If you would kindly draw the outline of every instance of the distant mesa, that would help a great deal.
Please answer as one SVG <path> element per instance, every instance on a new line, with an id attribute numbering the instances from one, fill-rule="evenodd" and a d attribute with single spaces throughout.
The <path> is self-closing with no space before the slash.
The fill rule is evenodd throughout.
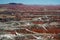
<path id="1" fill-rule="evenodd" d="M 11 4 L 17 4 L 15 3 L 8 3 Z"/>
<path id="2" fill-rule="evenodd" d="M 16 4 L 20 5 L 24 5 L 21 3 L 8 3 L 12 5 L 18 5 Z"/>

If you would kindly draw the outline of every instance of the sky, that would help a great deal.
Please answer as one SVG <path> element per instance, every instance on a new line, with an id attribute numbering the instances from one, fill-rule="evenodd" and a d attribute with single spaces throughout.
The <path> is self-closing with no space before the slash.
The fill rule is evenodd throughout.
<path id="1" fill-rule="evenodd" d="M 0 4 L 4 4 L 11 3 L 20 3 L 33 5 L 35 4 L 40 5 L 60 5 L 60 0 L 0 0 Z"/>

